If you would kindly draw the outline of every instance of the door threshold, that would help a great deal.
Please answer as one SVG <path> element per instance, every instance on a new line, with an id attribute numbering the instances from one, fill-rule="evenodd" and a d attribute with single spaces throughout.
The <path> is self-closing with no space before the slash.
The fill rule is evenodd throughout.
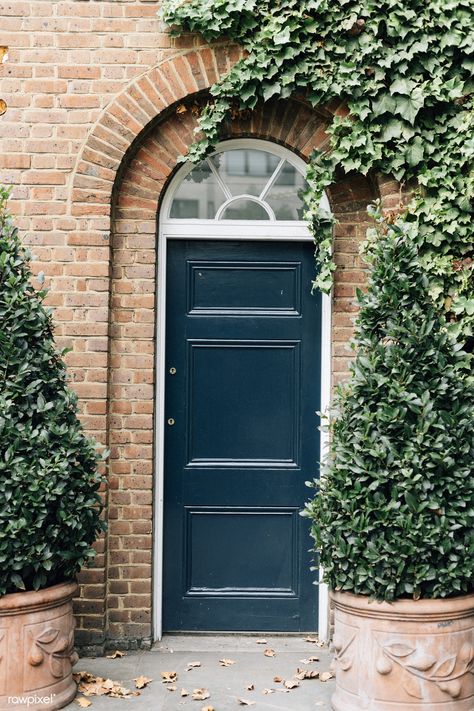
<path id="1" fill-rule="evenodd" d="M 181 632 L 173 634 L 169 633 L 165 634 L 160 642 L 156 642 L 153 646 L 153 651 L 159 653 L 173 653 L 184 652 L 196 654 L 213 651 L 221 653 L 226 652 L 231 655 L 238 652 L 256 654 L 259 658 L 267 648 L 274 650 L 277 654 L 296 652 L 302 656 L 306 656 L 312 652 L 328 646 L 319 641 L 315 633 L 297 633 L 293 632 L 265 633 L 258 635 L 254 632 L 248 633 L 230 632 L 226 633 L 204 632 Z"/>
<path id="2" fill-rule="evenodd" d="M 214 630 L 168 630 L 163 633 L 163 637 L 184 637 L 182 636 L 191 637 L 266 637 L 300 637 L 304 636 L 317 637 L 318 633 L 314 631 L 300 632 L 253 632 L 255 631 L 247 632 L 226 631 Z"/>

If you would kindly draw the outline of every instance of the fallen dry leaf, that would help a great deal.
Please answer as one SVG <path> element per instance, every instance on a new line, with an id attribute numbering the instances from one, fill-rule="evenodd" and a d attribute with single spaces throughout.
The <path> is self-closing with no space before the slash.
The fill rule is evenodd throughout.
<path id="1" fill-rule="evenodd" d="M 201 667 L 201 663 L 200 661 L 197 661 L 193 662 L 189 662 L 187 665 L 187 671 L 189 671 L 195 668 L 197 668 Z"/>
<path id="2" fill-rule="evenodd" d="M 177 114 L 181 114 L 187 112 L 188 109 L 187 108 L 184 104 L 182 104 L 177 107 L 176 112 Z"/>
<path id="3" fill-rule="evenodd" d="M 80 672 L 75 672 L 73 673 L 73 677 L 76 682 L 76 683 L 80 683 L 82 681 L 89 682 L 98 678 L 89 672 L 83 671 L 78 671 Z"/>
<path id="4" fill-rule="evenodd" d="M 319 643 L 319 641 L 317 637 L 308 636 L 303 640 L 309 643 L 313 643 L 315 644 Z"/>
<path id="5" fill-rule="evenodd" d="M 264 655 L 267 657 L 275 657 L 276 655 L 275 651 L 272 649 L 265 649 L 264 651 Z"/>
<path id="6" fill-rule="evenodd" d="M 300 680 L 309 679 L 319 678 L 319 671 L 317 670 L 305 670 L 297 669 L 297 672 L 294 677 Z"/>
<path id="7" fill-rule="evenodd" d="M 125 652 L 118 650 L 117 650 L 111 654 L 106 656 L 107 659 L 111 659 L 122 658 L 127 655 L 126 654 Z"/>
<path id="8" fill-rule="evenodd" d="M 275 684 L 276 683 L 279 683 L 283 681 L 283 678 L 279 676 L 275 676 L 273 680 Z"/>
<path id="9" fill-rule="evenodd" d="M 290 689 L 292 689 L 300 686 L 299 681 L 295 680 L 297 679 L 291 679 L 293 680 L 288 680 L 284 682 L 284 684 L 285 688 Z"/>
<path id="10" fill-rule="evenodd" d="M 320 681 L 325 682 L 329 680 L 334 677 L 334 674 L 330 672 L 323 672 L 319 674 L 319 677 Z"/>
<path id="11" fill-rule="evenodd" d="M 167 685 L 166 688 L 171 692 L 175 692 L 177 689 L 177 687 L 173 685 Z"/>
<path id="12" fill-rule="evenodd" d="M 264 690 L 263 688 L 262 694 L 267 695 L 275 693 L 275 690 L 273 689 L 265 688 Z"/>
<path id="13" fill-rule="evenodd" d="M 162 683 L 166 684 L 169 683 L 173 683 L 177 681 L 177 672 L 175 671 L 164 671 L 166 672 L 161 672 L 161 675 Z"/>
<path id="14" fill-rule="evenodd" d="M 135 687 L 138 689 L 141 689 L 147 686 L 153 679 L 147 677 L 142 675 L 134 679 L 135 683 Z"/>
<path id="15" fill-rule="evenodd" d="M 183 688 L 182 688 L 180 693 L 181 697 L 185 697 L 189 696 L 190 692 Z"/>
<path id="16" fill-rule="evenodd" d="M 263 639 L 258 639 L 257 641 L 256 639 L 256 644 L 267 644 L 267 640 Z"/>
<path id="17" fill-rule="evenodd" d="M 256 702 L 247 700 L 246 699 L 238 698 L 237 700 L 238 704 L 242 705 L 243 706 L 248 706 L 255 705 Z"/>
<path id="18" fill-rule="evenodd" d="M 215 711 L 214 707 L 212 706 L 206 706 L 201 709 L 201 711 Z"/>
<path id="19" fill-rule="evenodd" d="M 82 697 L 76 697 L 75 702 L 82 708 L 86 708 L 92 705 L 92 703 L 89 699 Z"/>
<path id="20" fill-rule="evenodd" d="M 311 656 L 311 657 L 303 659 L 300 660 L 300 663 L 307 665 L 319 661 L 319 657 L 313 656 Z"/>
<path id="21" fill-rule="evenodd" d="M 205 700 L 209 698 L 210 698 L 210 694 L 208 690 L 203 688 L 193 689 L 192 698 L 194 700 Z"/>
<path id="22" fill-rule="evenodd" d="M 248 691 L 253 691 L 255 689 L 255 685 L 253 683 L 248 685 L 247 684 L 246 689 Z"/>
<path id="23" fill-rule="evenodd" d="M 117 684 L 113 686 L 108 695 L 112 698 L 129 698 L 133 696 L 137 696 L 141 695 L 139 691 L 133 691 Z"/>
<path id="24" fill-rule="evenodd" d="M 236 662 L 233 660 L 224 658 L 219 660 L 219 664 L 224 667 L 228 667 L 233 665 Z"/>

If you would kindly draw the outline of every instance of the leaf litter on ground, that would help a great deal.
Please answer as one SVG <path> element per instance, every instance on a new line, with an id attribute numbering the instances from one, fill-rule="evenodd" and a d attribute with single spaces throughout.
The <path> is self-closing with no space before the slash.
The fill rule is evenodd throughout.
<path id="1" fill-rule="evenodd" d="M 73 677 L 78 686 L 78 692 L 82 694 L 86 697 L 91 696 L 101 696 L 106 695 L 113 698 L 130 698 L 141 695 L 139 691 L 133 691 L 123 686 L 120 682 L 96 676 L 86 671 L 74 672 Z"/>

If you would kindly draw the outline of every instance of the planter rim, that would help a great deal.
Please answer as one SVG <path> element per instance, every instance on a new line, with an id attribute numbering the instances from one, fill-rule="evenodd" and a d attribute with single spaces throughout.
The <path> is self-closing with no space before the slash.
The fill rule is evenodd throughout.
<path id="1" fill-rule="evenodd" d="M 426 621 L 433 620 L 457 619 L 472 616 L 474 609 L 474 593 L 447 598 L 425 599 L 416 600 L 408 599 L 398 599 L 392 602 L 370 600 L 369 596 L 357 595 L 353 593 L 340 591 L 332 591 L 331 595 L 337 608 L 342 611 L 359 616 L 370 617 L 378 617 L 386 619 L 398 619 L 402 618 L 414 621 L 422 620 Z"/>
<path id="2" fill-rule="evenodd" d="M 69 601 L 75 596 L 78 590 L 78 585 L 76 581 L 68 581 L 44 588 L 37 591 L 24 591 L 9 593 L 0 597 L 0 616 L 20 614 L 56 606 Z"/>

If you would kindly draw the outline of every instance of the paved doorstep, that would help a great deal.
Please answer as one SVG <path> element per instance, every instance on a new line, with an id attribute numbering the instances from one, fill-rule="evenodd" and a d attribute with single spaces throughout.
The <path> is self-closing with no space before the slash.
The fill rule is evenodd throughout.
<path id="1" fill-rule="evenodd" d="M 330 697 L 334 689 L 334 679 L 322 683 L 317 679 L 301 680 L 300 686 L 285 693 L 276 691 L 271 694 L 262 694 L 263 689 L 284 688 L 282 683 L 272 681 L 276 675 L 285 680 L 291 680 L 297 669 L 316 669 L 322 672 L 329 670 L 330 658 L 328 650 L 304 641 L 303 637 L 265 637 L 267 644 L 256 644 L 257 636 L 167 636 L 150 651 L 129 653 L 125 657 L 112 660 L 104 658 L 81 658 L 74 671 L 84 671 L 120 682 L 131 690 L 135 688 L 133 678 L 143 675 L 153 679 L 149 686 L 143 689 L 140 696 L 126 699 L 91 696 L 90 711 L 124 710 L 142 711 L 149 709 L 155 711 L 198 711 L 209 706 L 218 711 L 230 711 L 247 708 L 264 711 L 330 711 Z M 177 672 L 176 691 L 169 691 L 161 681 L 161 672 Z M 191 693 L 196 688 L 209 689 L 210 698 L 203 701 L 192 700 Z M 223 658 L 234 660 L 235 664 L 225 668 L 218 663 Z M 305 665 L 300 661 L 316 655 L 320 661 Z M 268 648 L 275 651 L 275 657 L 266 657 L 263 651 Z M 238 698 L 256 703 L 249 706 L 239 704 Z M 200 662 L 201 666 L 188 670 L 189 662 Z M 180 697 L 182 687 L 190 692 L 189 697 Z M 74 702 L 67 707 L 69 711 L 80 707 Z M 250 683 L 256 687 L 252 692 L 245 689 Z"/>

